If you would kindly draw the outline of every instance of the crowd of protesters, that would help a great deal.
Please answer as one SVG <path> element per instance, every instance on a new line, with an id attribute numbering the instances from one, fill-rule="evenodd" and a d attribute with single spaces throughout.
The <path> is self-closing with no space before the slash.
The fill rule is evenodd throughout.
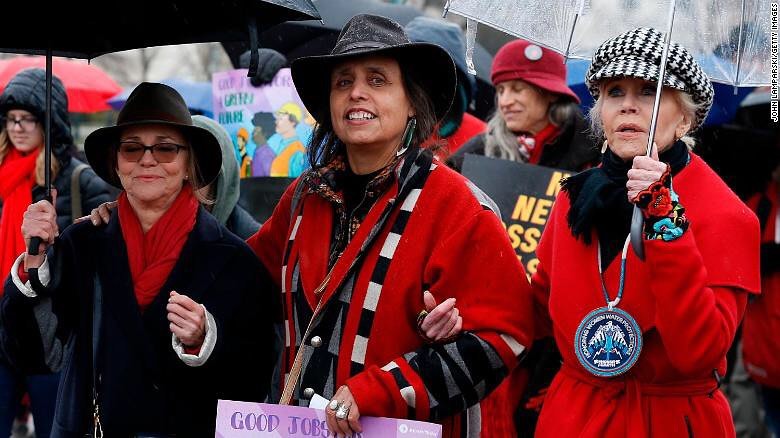
<path id="1" fill-rule="evenodd" d="M 777 356 L 779 244 L 777 182 L 744 204 L 698 154 L 693 134 L 701 127 L 714 100 L 713 86 L 687 49 L 672 43 L 651 155 L 645 156 L 664 40 L 661 32 L 641 27 L 606 41 L 598 48 L 584 80 L 595 103 L 586 117 L 567 81 L 563 56 L 527 40 L 510 41 L 496 53 L 490 78 L 496 90 L 495 111 L 485 123 L 468 113 L 476 86 L 466 67 L 464 39 L 458 26 L 430 18 L 417 18 L 404 27 L 385 17 L 363 14 L 348 20 L 329 54 L 295 59 L 290 67 L 297 92 L 317 123 L 307 148 L 307 169 L 287 188 L 269 219 L 262 224 L 238 204 L 240 167 L 227 132 L 214 120 L 190 114 L 181 96 L 169 86 L 146 82 L 135 87 L 114 124 L 92 132 L 83 144 L 89 167 L 74 157 L 65 90 L 56 76 L 53 81 L 52 131 L 54 159 L 50 170 L 43 167 L 44 70 L 25 70 L 12 79 L 0 97 L 0 270 L 5 278 L 0 303 L 0 435 L 9 433 L 23 393 L 28 393 L 37 436 L 213 436 L 218 399 L 308 405 L 316 395 L 327 399 L 327 430 L 341 437 L 360 433 L 362 416 L 406 418 L 441 423 L 444 437 L 581 436 L 734 436 L 736 432 L 728 400 L 719 387 L 731 364 L 726 359 L 742 325 L 744 368 L 757 385 L 769 429 L 777 435 L 780 412 L 780 363 Z M 538 248 L 539 266 L 529 280 L 511 245 L 495 202 L 460 173 L 467 153 L 576 172 L 564 182 Z M 629 228 L 634 208 L 643 216 L 642 259 L 629 247 Z M 43 199 L 43 173 L 52 172 L 53 200 Z M 34 237 L 41 240 L 37 256 L 27 249 Z"/>

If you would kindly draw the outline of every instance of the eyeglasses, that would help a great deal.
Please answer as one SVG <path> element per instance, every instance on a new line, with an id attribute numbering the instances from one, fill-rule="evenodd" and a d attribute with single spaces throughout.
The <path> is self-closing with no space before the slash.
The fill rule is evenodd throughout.
<path id="1" fill-rule="evenodd" d="M 179 150 L 188 148 L 189 147 L 173 143 L 159 143 L 149 146 L 143 144 L 138 142 L 128 141 L 124 141 L 119 143 L 119 152 L 124 159 L 131 162 L 137 162 L 141 160 L 147 150 L 151 151 L 153 158 L 159 163 L 169 163 L 176 160 Z"/>
<path id="2" fill-rule="evenodd" d="M 38 122 L 37 118 L 31 117 L 24 117 L 19 119 L 9 118 L 5 118 L 5 125 L 7 130 L 11 130 L 14 129 L 15 125 L 19 125 L 24 131 L 28 131 L 34 129 Z"/>

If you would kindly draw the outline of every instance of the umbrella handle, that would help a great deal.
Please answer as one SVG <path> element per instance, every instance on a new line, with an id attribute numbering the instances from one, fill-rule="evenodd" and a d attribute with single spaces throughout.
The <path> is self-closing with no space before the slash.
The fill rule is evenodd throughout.
<path id="1" fill-rule="evenodd" d="M 31 286 L 39 295 L 44 294 L 44 295 L 48 294 L 49 290 L 47 287 L 42 284 L 39 277 L 38 268 L 29 268 L 27 270 Z M 42 238 L 35 236 L 37 237 L 31 237 L 27 250 L 27 254 L 34 256 L 39 255 L 39 249 L 42 242 Z M 50 202 L 52 201 L 51 196 L 47 194 L 46 199 Z"/>
<path id="2" fill-rule="evenodd" d="M 644 225 L 644 218 L 642 212 L 638 206 L 634 205 L 631 223 L 630 234 L 630 239 L 631 245 L 637 257 L 642 261 L 645 259 L 643 242 L 642 237 L 642 233 Z"/>
<path id="3" fill-rule="evenodd" d="M 38 271 L 39 268 L 28 268 L 27 273 L 28 271 L 29 280 L 33 290 L 40 296 L 49 294 L 49 289 L 40 281 L 40 277 Z M 34 237 L 30 239 L 30 244 L 28 248 L 28 255 L 38 255 L 38 249 L 43 240 L 39 237 Z"/>

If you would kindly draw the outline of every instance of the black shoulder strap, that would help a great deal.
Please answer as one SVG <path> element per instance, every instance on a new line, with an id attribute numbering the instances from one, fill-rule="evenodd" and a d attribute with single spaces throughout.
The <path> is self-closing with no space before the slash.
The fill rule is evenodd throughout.
<path id="1" fill-rule="evenodd" d="M 71 198 L 71 215 L 72 221 L 74 221 L 82 216 L 82 202 L 80 180 L 80 174 L 90 166 L 82 162 L 74 168 L 71 177 L 71 188 L 70 192 Z"/>

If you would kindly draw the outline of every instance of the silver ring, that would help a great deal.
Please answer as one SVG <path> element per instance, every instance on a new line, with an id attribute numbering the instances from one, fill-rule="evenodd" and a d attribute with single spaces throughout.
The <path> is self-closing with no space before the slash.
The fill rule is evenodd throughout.
<path id="1" fill-rule="evenodd" d="M 331 401 L 328 406 L 331 410 L 336 411 L 338 410 L 343 403 L 344 402 L 335 399 L 331 400 Z"/>
<path id="2" fill-rule="evenodd" d="M 338 408 L 335 414 L 335 417 L 340 420 L 346 420 L 347 417 L 349 413 L 350 408 L 351 407 L 345 404 L 341 404 Z"/>

